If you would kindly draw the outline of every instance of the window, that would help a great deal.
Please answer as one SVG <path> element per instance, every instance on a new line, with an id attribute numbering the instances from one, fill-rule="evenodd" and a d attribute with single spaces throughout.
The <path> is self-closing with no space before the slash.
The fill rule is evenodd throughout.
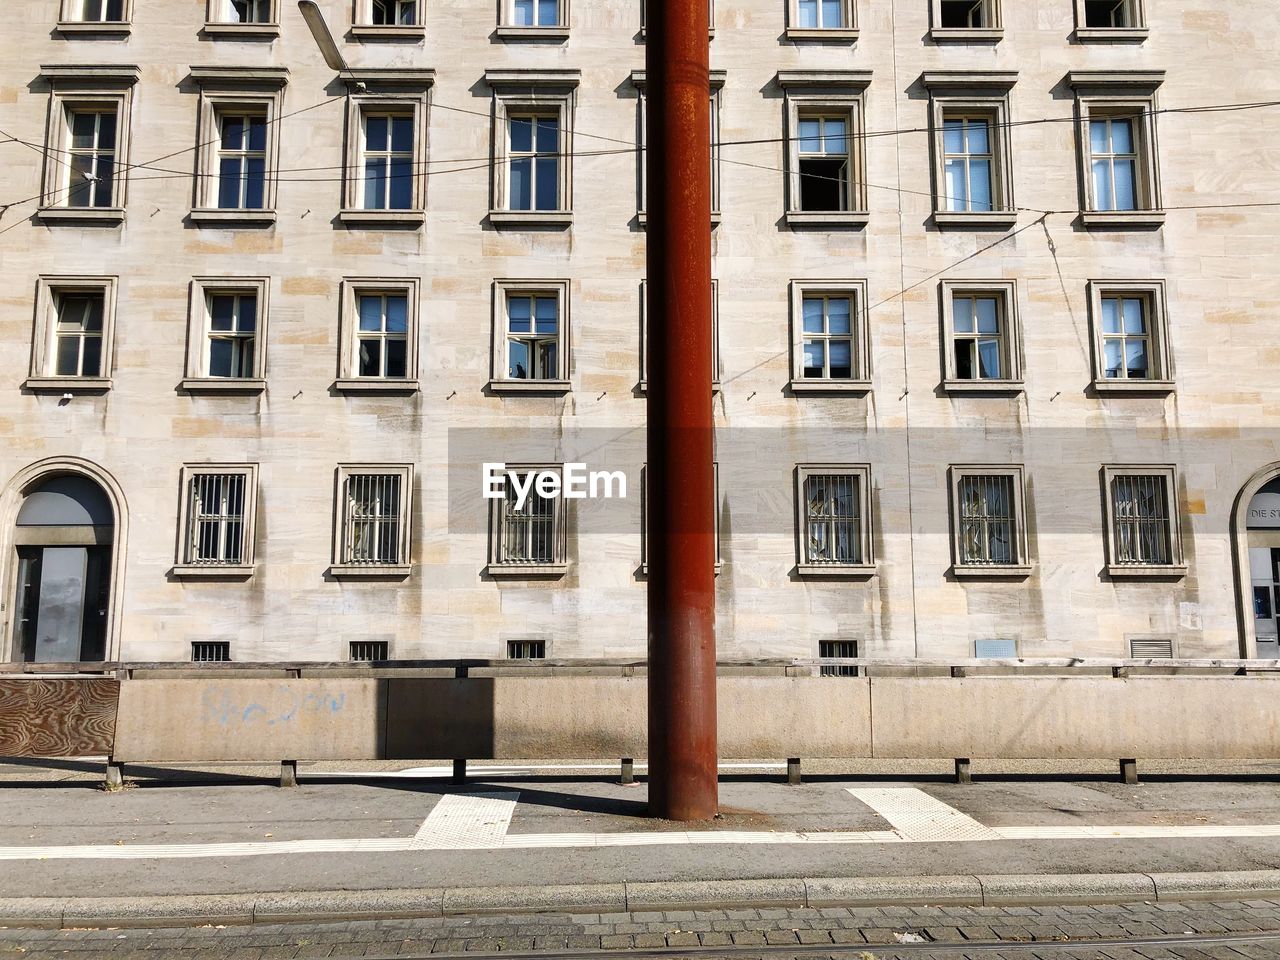
<path id="1" fill-rule="evenodd" d="M 507 469 L 505 491 L 501 498 L 491 500 L 491 529 L 490 560 L 487 571 L 491 576 L 522 577 L 559 577 L 566 572 L 568 563 L 564 512 L 566 501 L 558 495 L 546 496 L 535 479 L 539 474 L 559 473 L 562 468 L 558 465 L 517 465 Z"/>
<path id="2" fill-rule="evenodd" d="M 1018 657 L 1017 642 L 1011 639 L 980 639 L 974 641 L 974 655 L 976 659 L 1013 659 Z"/>
<path id="3" fill-rule="evenodd" d="M 866 281 L 821 282 L 817 281 L 793 281 L 791 285 L 792 361 L 791 391 L 796 393 L 839 392 L 864 392 L 870 390 L 869 351 L 867 342 L 866 303 Z"/>
<path id="4" fill-rule="evenodd" d="M 118 223 L 124 219 L 130 112 L 133 86 L 137 79 L 137 67 L 66 67 L 47 67 L 41 75 L 50 85 L 51 97 L 46 142 L 43 190 L 39 217 L 48 223 L 61 220 Z"/>
<path id="5" fill-rule="evenodd" d="M 946 357 L 944 389 L 953 392 L 1020 392 L 1022 388 L 1019 333 L 1016 305 L 1016 285 L 1012 282 L 1001 281 L 990 283 L 944 281 L 941 285 L 945 331 Z"/>
<path id="6" fill-rule="evenodd" d="M 276 0 L 209 0 L 205 33 L 209 35 L 273 36 L 279 33 L 275 6 Z"/>
<path id="7" fill-rule="evenodd" d="M 1142 41 L 1148 33 L 1143 0 L 1076 0 L 1076 35 L 1079 40 Z"/>
<path id="8" fill-rule="evenodd" d="M 779 72 L 778 83 L 786 91 L 788 124 L 787 222 L 793 226 L 862 226 L 867 219 L 862 97 L 871 75 L 862 71 L 826 71 L 821 73 L 803 72 Z"/>
<path id="9" fill-rule="evenodd" d="M 953 543 L 954 561 L 952 572 L 957 576 L 994 576 L 1027 577 L 1031 571 L 1026 535 L 1023 467 L 978 467 L 952 467 L 951 472 Z"/>
<path id="10" fill-rule="evenodd" d="M 186 376 L 180 387 L 189 392 L 260 392 L 265 386 L 265 335 L 269 281 L 265 278 L 226 279 L 222 278 L 197 278 L 192 282 L 188 353 Z"/>
<path id="11" fill-rule="evenodd" d="M 788 7 L 788 25 L 785 36 L 792 40 L 840 40 L 848 42 L 857 38 L 856 9 L 856 0 L 790 0 Z"/>
<path id="12" fill-rule="evenodd" d="M 569 36 L 569 0 L 500 0 L 501 19 L 496 32 L 498 38 L 508 40 L 528 39 L 563 40 Z"/>
<path id="13" fill-rule="evenodd" d="M 335 552 L 331 573 L 336 576 L 367 576 L 404 577 L 410 573 L 409 537 L 413 468 L 407 465 L 343 465 L 338 468 Z"/>
<path id="14" fill-rule="evenodd" d="M 647 576 L 649 571 L 649 560 L 648 555 L 649 539 L 648 524 L 650 509 L 648 467 L 645 463 L 641 468 L 641 563 L 639 572 L 641 576 Z M 719 479 L 719 462 L 713 462 L 713 498 L 714 508 L 713 512 L 715 552 L 714 561 L 714 574 L 719 577 L 723 564 L 720 531 L 721 497 Z"/>
<path id="15" fill-rule="evenodd" d="M 1077 111 L 1080 127 L 1082 194 L 1085 200 L 1082 221 L 1085 226 L 1157 226 L 1163 222 L 1155 138 L 1155 91 L 1163 81 L 1163 72 L 1126 74 L 1118 81 L 1115 74 L 1074 72 L 1068 77 L 1077 94 Z"/>
<path id="16" fill-rule="evenodd" d="M 1108 574 L 1113 577 L 1151 575 L 1182 576 L 1185 572 L 1182 555 L 1181 538 L 1176 519 L 1176 492 L 1174 467 L 1103 467 L 1108 531 Z"/>
<path id="17" fill-rule="evenodd" d="M 418 14 L 418 0 L 370 0 L 370 23 L 374 25 L 400 25 L 404 26 L 417 24 Z"/>
<path id="18" fill-rule="evenodd" d="M 1002 30 L 1000 0 L 932 0 L 932 27 L 929 35 L 934 41 L 953 40 L 999 40 Z"/>
<path id="19" fill-rule="evenodd" d="M 642 70 L 632 71 L 631 80 L 637 91 L 637 149 L 636 154 L 638 191 L 637 218 L 639 225 L 645 226 L 647 221 L 647 173 L 645 147 L 647 132 L 647 116 L 646 73 Z M 712 225 L 720 222 L 720 112 L 721 92 L 727 77 L 726 70 L 713 70 L 710 75 L 711 85 L 710 108 L 711 174 L 711 203 Z"/>
<path id="20" fill-rule="evenodd" d="M 494 353 L 492 377 L 489 387 L 493 392 L 526 392 L 563 393 L 571 390 L 569 352 L 570 346 L 567 302 L 569 286 L 567 281 L 500 281 L 495 282 L 494 305 Z"/>
<path id="21" fill-rule="evenodd" d="M 178 577 L 247 577 L 253 574 L 258 467 L 254 465 L 225 465 L 201 464 L 184 466 L 182 471 L 181 536 L 178 560 L 173 572 Z"/>
<path id="22" fill-rule="evenodd" d="M 195 200 L 191 216 L 193 223 L 268 225 L 275 221 L 276 170 L 279 134 L 278 118 L 287 74 L 286 68 L 239 68 L 194 66 L 190 72 L 201 89 L 200 118 L 201 131 Z"/>
<path id="23" fill-rule="evenodd" d="M 28 389 L 79 392 L 102 392 L 111 387 L 112 348 L 116 293 L 115 278 L 42 277 L 38 285 L 31 371 L 25 385 Z"/>
<path id="24" fill-rule="evenodd" d="M 495 101 L 493 135 L 494 173 L 492 177 L 490 222 L 496 226 L 567 226 L 572 220 L 572 166 L 574 101 L 580 73 L 576 70 L 512 70 L 486 72 L 486 80 L 494 91 Z"/>
<path id="25" fill-rule="evenodd" d="M 230 641 L 198 641 L 191 644 L 192 652 L 192 662 L 198 663 L 211 662 L 230 662 Z"/>
<path id="26" fill-rule="evenodd" d="M 507 659 L 512 660 L 545 659 L 546 655 L 546 640 L 510 640 L 506 642 Z"/>
<path id="27" fill-rule="evenodd" d="M 385 662 L 389 660 L 389 641 L 350 641 L 349 646 L 349 660 L 353 662 Z"/>
<path id="28" fill-rule="evenodd" d="M 819 641 L 819 659 L 853 659 L 858 657 L 857 641 Z M 820 677 L 858 677 L 858 667 L 854 665 L 821 665 L 820 670 Z"/>
<path id="29" fill-rule="evenodd" d="M 429 91 L 435 80 L 432 69 L 395 69 L 365 69 L 353 71 L 347 81 L 351 89 L 348 106 L 347 169 L 340 219 L 349 225 L 418 226 L 424 222 L 427 170 L 425 133 L 427 125 Z"/>
<path id="30" fill-rule="evenodd" d="M 349 392 L 410 392 L 418 390 L 418 281 L 414 279 L 401 280 L 351 279 L 343 282 L 344 330 L 340 345 L 340 375 L 334 389 Z"/>
<path id="31" fill-rule="evenodd" d="M 870 516 L 870 472 L 868 466 L 802 465 L 797 468 L 798 492 L 799 574 L 808 576 L 839 575 L 870 575 L 876 571 L 872 551 Z"/>
<path id="32" fill-rule="evenodd" d="M 640 370 L 640 378 L 638 389 L 643 392 L 647 391 L 648 381 L 648 322 L 650 317 L 648 302 L 648 285 L 647 281 L 641 281 Z M 719 391 L 721 383 L 721 368 L 719 342 L 719 281 L 713 279 L 711 299 L 712 311 L 711 321 L 712 325 L 712 390 Z"/>
<path id="33" fill-rule="evenodd" d="M 1099 392 L 1169 392 L 1174 389 L 1164 304 L 1164 285 L 1160 282 L 1113 283 L 1092 282 L 1089 286 L 1091 314 L 1094 327 L 1094 389 Z"/>
<path id="34" fill-rule="evenodd" d="M 1006 228 L 1016 224 L 1017 214 L 1014 200 L 1007 132 L 1010 123 L 1009 92 L 1016 81 L 1016 74 L 996 71 L 941 71 L 926 73 L 921 80 L 930 93 L 931 124 L 934 136 L 934 221 L 939 226 Z"/>
<path id="35" fill-rule="evenodd" d="M 79 33 L 111 35 L 116 34 L 128 34 L 132 11 L 132 0 L 62 0 L 57 31 L 66 34 Z"/>
<path id="36" fill-rule="evenodd" d="M 358 39 L 385 40 L 421 40 L 425 33 L 423 16 L 425 0 L 354 0 L 351 35 Z"/>

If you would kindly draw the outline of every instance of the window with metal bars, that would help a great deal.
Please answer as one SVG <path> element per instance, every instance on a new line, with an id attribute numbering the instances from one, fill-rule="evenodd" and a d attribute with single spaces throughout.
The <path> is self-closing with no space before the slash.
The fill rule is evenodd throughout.
<path id="1" fill-rule="evenodd" d="M 1124 474 L 1112 478 L 1113 539 L 1115 552 L 1114 563 L 1124 565 L 1164 566 L 1173 564 L 1173 543 L 1167 477 L 1161 474 Z"/>
<path id="2" fill-rule="evenodd" d="M 349 645 L 349 660 L 355 662 L 386 662 L 389 658 L 389 641 L 352 641 Z"/>
<path id="3" fill-rule="evenodd" d="M 200 663 L 211 662 L 230 662 L 230 641 L 198 641 L 191 644 L 192 662 Z"/>
<path id="4" fill-rule="evenodd" d="M 104 375 L 102 365 L 104 326 L 105 294 L 101 292 L 54 292 L 57 313 L 52 345 L 53 375 L 61 377 L 99 377 Z"/>
<path id="5" fill-rule="evenodd" d="M 513 660 L 536 659 L 544 659 L 546 655 L 546 642 L 541 640 L 508 640 L 507 645 L 507 659 Z"/>
<path id="6" fill-rule="evenodd" d="M 243 472 L 231 473 L 194 473 L 190 478 L 188 512 L 188 533 L 185 563 L 191 565 L 241 565 L 246 561 L 245 538 L 248 476 Z"/>
<path id="7" fill-rule="evenodd" d="M 408 561 L 402 556 L 402 474 L 359 473 L 353 472 L 345 476 L 343 498 L 345 506 L 342 562 L 346 564 L 401 565 Z"/>
<path id="8" fill-rule="evenodd" d="M 101 208 L 113 206 L 116 166 L 118 113 L 114 108 L 68 108 L 66 117 L 69 161 L 65 168 L 66 184 L 65 205 L 77 208 Z"/>
<path id="9" fill-rule="evenodd" d="M 417 24 L 417 11 L 418 3 L 414 0 L 371 0 L 371 23 L 375 25 L 394 25 L 409 26 Z"/>
<path id="10" fill-rule="evenodd" d="M 221 209 L 264 209 L 267 159 L 267 118 L 265 114 L 234 113 L 230 112 L 218 115 L 217 182 L 217 206 Z"/>
<path id="11" fill-rule="evenodd" d="M 804 480 L 806 528 L 804 563 L 809 564 L 863 564 L 862 547 L 863 533 L 862 528 L 860 479 L 856 474 L 808 474 Z"/>
<path id="12" fill-rule="evenodd" d="M 819 646 L 819 659 L 846 658 L 858 658 L 857 641 L 820 641 Z M 820 669 L 820 676 L 827 677 L 858 677 L 858 667 L 854 665 L 822 665 Z"/>
<path id="13" fill-rule="evenodd" d="M 523 484 L 530 473 L 541 472 L 537 470 L 526 472 L 514 472 L 507 475 L 506 494 L 502 501 L 499 519 L 497 562 L 501 564 L 522 565 L 554 564 L 560 562 L 557 533 L 558 498 L 541 496 L 536 489 L 536 484 L 530 488 L 523 504 L 519 504 L 514 478 L 518 476 Z"/>
<path id="14" fill-rule="evenodd" d="M 965 474 L 958 481 L 958 560 L 963 565 L 1013 565 L 1019 562 L 1017 546 L 1017 525 L 1014 476 L 1007 474 Z"/>

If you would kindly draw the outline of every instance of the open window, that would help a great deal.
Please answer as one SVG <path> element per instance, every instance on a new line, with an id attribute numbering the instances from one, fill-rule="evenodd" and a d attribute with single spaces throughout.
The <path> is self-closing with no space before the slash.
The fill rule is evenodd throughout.
<path id="1" fill-rule="evenodd" d="M 786 222 L 793 227 L 855 227 L 865 225 L 868 219 L 865 175 L 864 94 L 871 77 L 866 71 L 780 72 L 776 80 L 786 93 L 788 160 Z"/>
<path id="2" fill-rule="evenodd" d="M 570 391 L 571 349 L 568 302 L 569 282 L 561 280 L 498 280 L 494 285 L 493 344 L 492 376 L 488 388 L 495 393 L 527 393 L 562 394 Z"/>
<path id="3" fill-rule="evenodd" d="M 978 40 L 996 41 L 1002 37 L 1001 0 L 931 0 L 931 11 L 932 19 L 930 37 L 936 42 L 951 40 L 973 41 Z"/>
<path id="4" fill-rule="evenodd" d="M 1145 0 L 1075 0 L 1076 16 L 1076 38 L 1082 41 L 1124 41 L 1139 42 L 1145 39 L 1149 32 L 1146 19 Z"/>

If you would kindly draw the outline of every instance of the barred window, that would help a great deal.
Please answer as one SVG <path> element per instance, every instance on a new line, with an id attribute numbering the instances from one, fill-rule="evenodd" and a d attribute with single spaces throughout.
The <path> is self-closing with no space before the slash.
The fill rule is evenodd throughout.
<path id="1" fill-rule="evenodd" d="M 960 536 L 959 556 L 961 564 L 1012 564 L 1016 562 L 1013 476 L 1006 475 L 968 475 L 960 478 L 959 487 Z"/>
<path id="2" fill-rule="evenodd" d="M 247 476 L 243 473 L 196 474 L 190 480 L 189 533 L 186 562 L 190 564 L 241 564 L 244 559 L 246 488 Z"/>
<path id="3" fill-rule="evenodd" d="M 191 661 L 196 663 L 211 662 L 230 662 L 230 641 L 200 641 L 191 643 L 192 653 Z"/>
<path id="4" fill-rule="evenodd" d="M 805 479 L 806 529 L 805 562 L 812 564 L 862 564 L 862 529 L 860 477 L 850 474 L 810 474 Z"/>
<path id="5" fill-rule="evenodd" d="M 1150 475 L 1125 475 L 1114 477 L 1112 481 L 1113 530 L 1115 553 L 1114 562 L 1118 564 L 1168 565 L 1173 562 L 1171 535 L 1171 517 L 1166 477 L 1158 474 Z"/>
<path id="6" fill-rule="evenodd" d="M 386 662 L 389 658 L 389 641 L 352 641 L 349 645 L 349 660 L 355 662 Z"/>
<path id="7" fill-rule="evenodd" d="M 347 564 L 368 564 L 397 565 L 404 562 L 401 552 L 401 522 L 402 474 L 380 474 L 352 473 L 346 477 L 344 486 L 345 518 L 343 562 Z"/>
<path id="8" fill-rule="evenodd" d="M 820 641 L 819 646 L 819 659 L 844 658 L 857 658 L 857 641 Z M 822 665 L 820 669 L 820 676 L 827 677 L 858 677 L 858 667 L 854 665 Z"/>
<path id="9" fill-rule="evenodd" d="M 515 660 L 524 659 L 544 659 L 546 655 L 546 642 L 541 640 L 522 640 L 520 641 L 507 641 L 507 659 Z"/>
<path id="10" fill-rule="evenodd" d="M 531 486 L 522 504 L 513 479 L 519 477 L 524 482 L 530 473 L 508 474 L 505 496 L 501 503 L 498 562 L 502 564 L 552 564 L 557 562 L 556 511 L 557 499 L 542 496 Z"/>

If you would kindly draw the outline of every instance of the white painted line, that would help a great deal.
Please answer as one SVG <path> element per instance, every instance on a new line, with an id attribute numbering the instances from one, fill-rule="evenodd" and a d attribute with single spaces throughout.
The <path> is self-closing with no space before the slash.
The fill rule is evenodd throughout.
<path id="1" fill-rule="evenodd" d="M 443 796 L 429 814 L 415 836 L 415 845 L 422 849 L 468 849 L 491 848 L 500 846 L 507 833 L 519 796 L 518 792 L 475 794 L 451 794 Z"/>
<path id="2" fill-rule="evenodd" d="M 916 788 L 847 788 L 848 792 L 885 819 L 904 840 L 915 842 L 939 842 L 997 840 L 1001 838 L 985 826 L 954 808 Z"/>
<path id="3" fill-rule="evenodd" d="M 304 770 L 300 772 L 300 779 L 348 778 L 357 779 L 447 779 L 453 776 L 453 766 L 424 766 L 388 771 L 363 771 L 341 770 L 336 771 Z M 491 765 L 483 766 L 468 764 L 467 773 L 469 777 L 485 777 L 535 775 L 550 772 L 577 771 L 620 771 L 620 764 L 583 763 L 579 764 L 532 764 L 516 766 Z M 765 771 L 786 770 L 786 763 L 722 763 L 717 766 L 720 771 Z M 635 762 L 633 771 L 638 774 L 648 770 L 647 763 Z"/>
<path id="4" fill-rule="evenodd" d="M 1125 825 L 1005 826 L 988 828 L 1000 839 L 1011 840 L 1078 840 L 1131 839 L 1172 839 L 1280 837 L 1280 824 L 1258 825 L 1140 825 Z"/>

